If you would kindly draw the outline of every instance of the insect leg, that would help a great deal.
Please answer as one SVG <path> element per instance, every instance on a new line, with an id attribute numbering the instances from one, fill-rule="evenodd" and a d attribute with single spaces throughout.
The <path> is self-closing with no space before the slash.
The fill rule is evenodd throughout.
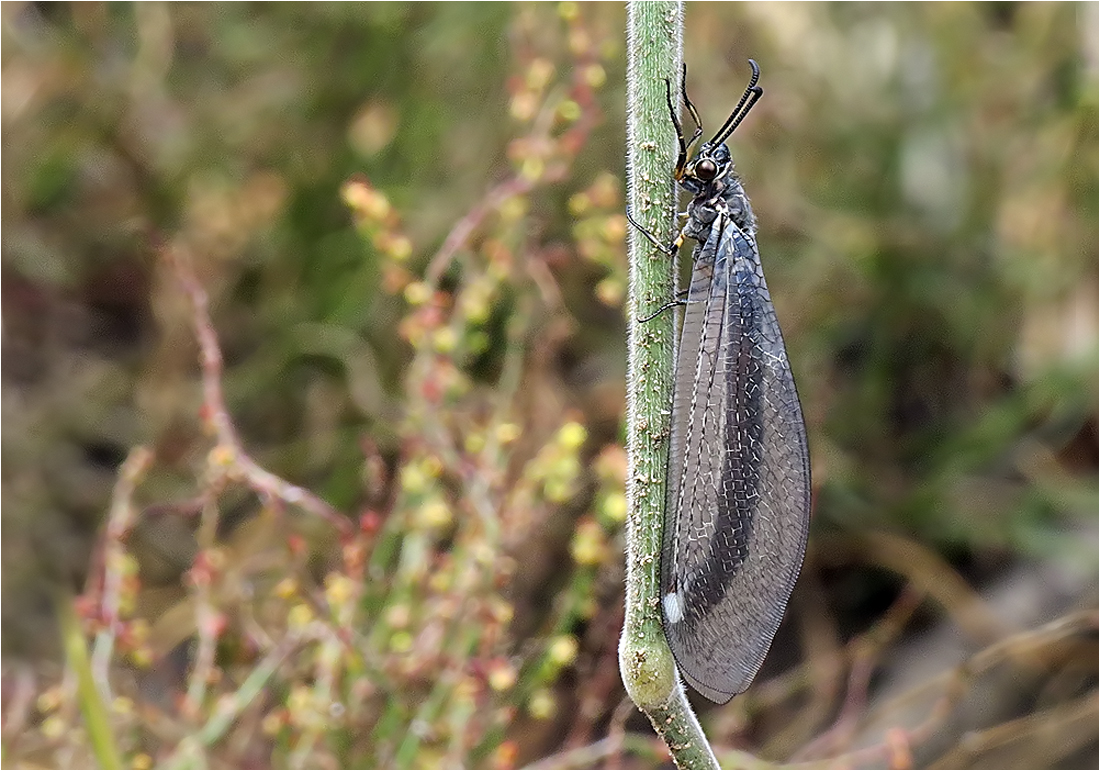
<path id="1" fill-rule="evenodd" d="M 639 324 L 647 322 L 657 317 L 667 310 L 674 307 L 688 304 L 687 296 L 689 291 L 688 288 L 677 292 L 677 298 L 662 305 L 657 310 L 650 314 L 637 320 Z"/>
<path id="2" fill-rule="evenodd" d="M 675 261 L 685 236 L 682 230 L 669 247 L 660 242 L 658 238 L 633 218 L 628 207 L 626 214 L 628 221 L 637 229 L 660 251 Z M 669 308 L 687 303 L 686 297 L 687 289 L 677 292 L 678 298 L 663 305 L 654 312 L 643 318 L 638 319 L 638 323 L 644 323 L 656 317 Z"/>
<path id="3" fill-rule="evenodd" d="M 674 259 L 683 240 L 682 232 L 674 241 L 671 246 L 666 246 L 651 232 L 633 218 L 628 208 L 626 212 L 626 216 L 630 224 L 640 231 L 659 251 Z"/>
<path id="4" fill-rule="evenodd" d="M 686 62 L 682 68 L 681 85 L 681 93 L 696 125 L 696 128 L 690 140 L 685 140 L 683 129 L 673 100 L 670 79 L 666 78 L 666 96 L 669 109 L 676 133 L 679 146 L 679 152 L 674 174 L 678 182 L 681 178 L 688 161 L 688 156 L 690 149 L 702 134 L 702 130 L 698 116 L 693 104 L 686 98 Z"/>
<path id="5" fill-rule="evenodd" d="M 681 87 L 681 95 L 685 105 L 688 109 L 693 120 L 696 125 L 696 129 L 693 135 L 692 140 L 688 142 L 688 148 L 701 136 L 703 132 L 698 112 L 688 96 L 686 88 L 686 62 L 683 68 Z"/>

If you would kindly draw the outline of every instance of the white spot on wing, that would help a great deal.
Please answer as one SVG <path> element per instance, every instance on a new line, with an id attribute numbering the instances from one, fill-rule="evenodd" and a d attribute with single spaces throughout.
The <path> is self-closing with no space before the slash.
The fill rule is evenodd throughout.
<path id="1" fill-rule="evenodd" d="M 663 606 L 665 613 L 666 620 L 672 624 L 680 622 L 684 617 L 682 600 L 679 592 L 670 592 L 663 597 Z"/>

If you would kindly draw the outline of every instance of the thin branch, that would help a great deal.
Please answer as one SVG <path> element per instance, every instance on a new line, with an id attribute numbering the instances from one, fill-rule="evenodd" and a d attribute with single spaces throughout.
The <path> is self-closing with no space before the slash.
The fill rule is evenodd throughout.
<path id="1" fill-rule="evenodd" d="M 263 498 L 280 500 L 327 521 L 345 536 L 352 534 L 352 525 L 340 512 L 306 489 L 288 482 L 264 469 L 245 452 L 240 442 L 226 406 L 222 387 L 223 361 L 216 334 L 209 313 L 207 294 L 192 272 L 186 258 L 169 247 L 162 247 L 161 254 L 173 269 L 181 286 L 191 300 L 195 333 L 199 343 L 204 397 L 204 416 L 217 441 L 216 455 L 211 456 L 228 478 L 241 481 Z"/>
<path id="2" fill-rule="evenodd" d="M 436 254 L 431 258 L 425 271 L 425 283 L 430 287 L 435 288 L 457 253 L 467 242 L 488 215 L 498 210 L 509 200 L 529 194 L 538 184 L 563 178 L 571 168 L 571 164 L 557 162 L 551 163 L 540 179 L 516 174 L 491 189 L 480 202 L 454 225 Z M 594 90 L 585 77 L 586 68 L 597 61 L 594 54 L 590 51 L 580 55 L 574 74 L 571 95 L 581 108 L 578 120 L 556 140 L 551 143 L 551 132 L 554 126 L 555 109 L 550 109 L 549 105 L 557 103 L 553 100 L 546 100 L 547 107 L 535 123 L 536 130 L 523 141 L 535 145 L 554 144 L 563 155 L 574 156 L 584 144 L 598 120 L 599 110 Z"/>
<path id="3" fill-rule="evenodd" d="M 107 526 L 103 558 L 103 587 L 100 608 L 101 629 L 97 633 L 91 658 L 91 672 L 104 700 L 109 702 L 112 697 L 109 680 L 109 667 L 116 638 L 121 630 L 121 605 L 126 557 L 125 541 L 134 523 L 133 495 L 137 485 L 153 460 L 153 454 L 147 447 L 137 447 L 131 451 L 122 466 L 114 488 Z"/>
<path id="4" fill-rule="evenodd" d="M 624 733 L 617 736 L 609 736 L 588 745 L 571 749 L 543 758 L 527 767 L 531 769 L 590 768 L 595 768 L 600 763 L 621 753 L 624 749 L 648 757 L 657 755 L 655 750 L 659 751 L 659 745 L 648 736 L 635 733 Z"/>
<path id="5" fill-rule="evenodd" d="M 818 538 L 814 545 L 814 558 L 824 564 L 834 565 L 839 563 L 856 562 L 878 565 L 906 578 L 912 587 L 924 593 L 943 608 L 953 621 L 976 642 L 987 644 L 1003 637 L 1009 631 L 978 593 L 940 556 L 915 541 L 884 532 L 870 532 L 859 534 Z"/>
<path id="6" fill-rule="evenodd" d="M 790 760 L 794 762 L 806 758 L 823 757 L 841 752 L 851 740 L 854 735 L 865 710 L 870 683 L 879 655 L 885 647 L 899 635 L 923 600 L 925 595 L 907 587 L 877 624 L 865 634 L 851 641 L 847 647 L 852 651 L 848 682 L 847 696 L 832 726 L 801 748 Z"/>
<path id="7" fill-rule="evenodd" d="M 516 176 L 501 183 L 492 189 L 479 204 L 459 220 L 451 230 L 440 248 L 429 262 L 425 272 L 425 281 L 431 287 L 437 286 L 443 274 L 460 248 L 467 243 L 470 237 L 489 214 L 499 209 L 507 200 L 530 192 L 535 182 L 522 177 Z"/>
<path id="8" fill-rule="evenodd" d="M 236 719 L 263 691 L 264 687 L 284 660 L 302 641 L 297 635 L 288 635 L 258 662 L 236 693 L 221 698 L 204 726 L 194 735 L 181 742 L 176 751 L 167 763 L 167 767 L 189 767 L 197 763 L 201 764 L 206 749 L 225 735 Z"/>
<path id="9" fill-rule="evenodd" d="M 197 641 L 197 648 L 191 673 L 184 708 L 185 713 L 192 718 L 201 715 L 209 683 L 214 669 L 218 639 L 217 623 L 219 615 L 212 602 L 212 589 L 214 567 L 212 563 L 214 552 L 217 523 L 219 512 L 216 496 L 208 489 L 198 533 L 200 551 L 191 569 L 191 582 L 194 586 Z"/>
<path id="10" fill-rule="evenodd" d="M 975 678 L 1006 660 L 1034 661 L 1036 653 L 1046 650 L 1058 650 L 1066 640 L 1096 634 L 1100 620 L 1096 610 L 1088 610 L 1069 614 L 1038 628 L 1009 636 L 989 646 L 962 663 L 926 681 L 891 700 L 877 712 L 881 716 L 898 710 L 935 688 L 942 691 L 920 724 L 908 729 L 897 728 L 887 731 L 883 742 L 843 754 L 792 765 L 793 768 L 852 767 L 882 764 L 882 759 L 907 755 L 911 747 L 919 746 L 929 740 L 938 728 L 945 724 L 959 702 L 967 692 L 967 687 Z M 982 736 L 994 736 L 997 729 L 987 729 Z"/>

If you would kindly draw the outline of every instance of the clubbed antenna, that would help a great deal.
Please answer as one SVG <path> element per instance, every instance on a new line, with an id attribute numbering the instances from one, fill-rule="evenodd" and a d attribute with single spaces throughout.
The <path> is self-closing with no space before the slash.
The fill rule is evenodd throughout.
<path id="1" fill-rule="evenodd" d="M 752 77 L 740 100 L 725 123 L 708 144 L 712 145 L 724 142 L 743 120 L 762 95 L 764 89 L 757 85 L 760 75 L 759 65 L 752 59 L 748 59 L 753 72 Z"/>

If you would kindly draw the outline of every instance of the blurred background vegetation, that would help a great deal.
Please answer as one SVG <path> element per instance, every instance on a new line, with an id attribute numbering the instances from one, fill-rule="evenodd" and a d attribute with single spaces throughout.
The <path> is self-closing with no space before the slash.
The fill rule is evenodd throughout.
<path id="1" fill-rule="evenodd" d="M 615 658 L 622 610 L 623 429 L 625 372 L 624 9 L 616 4 L 3 4 L 3 751 L 6 764 L 365 766 L 661 765 L 666 755 L 624 701 Z M 710 128 L 726 117 L 756 58 L 766 93 L 731 148 L 760 221 L 759 243 L 808 421 L 815 486 L 814 528 L 806 567 L 769 660 L 751 693 L 703 716 L 722 759 L 742 748 L 770 762 L 1027 767 L 1097 763 L 1097 4 L 691 4 L 685 31 L 689 91 Z M 352 534 L 252 489 L 208 432 L 190 306 L 178 273 L 158 255 L 158 240 L 183 253 L 206 291 L 225 360 L 224 395 L 244 450 L 264 468 L 315 493 L 347 518 Z M 80 650 L 88 643 L 99 689 L 82 687 Z M 113 495 L 121 463 L 139 452 Z M 107 531 L 111 505 L 125 527 Z"/>

